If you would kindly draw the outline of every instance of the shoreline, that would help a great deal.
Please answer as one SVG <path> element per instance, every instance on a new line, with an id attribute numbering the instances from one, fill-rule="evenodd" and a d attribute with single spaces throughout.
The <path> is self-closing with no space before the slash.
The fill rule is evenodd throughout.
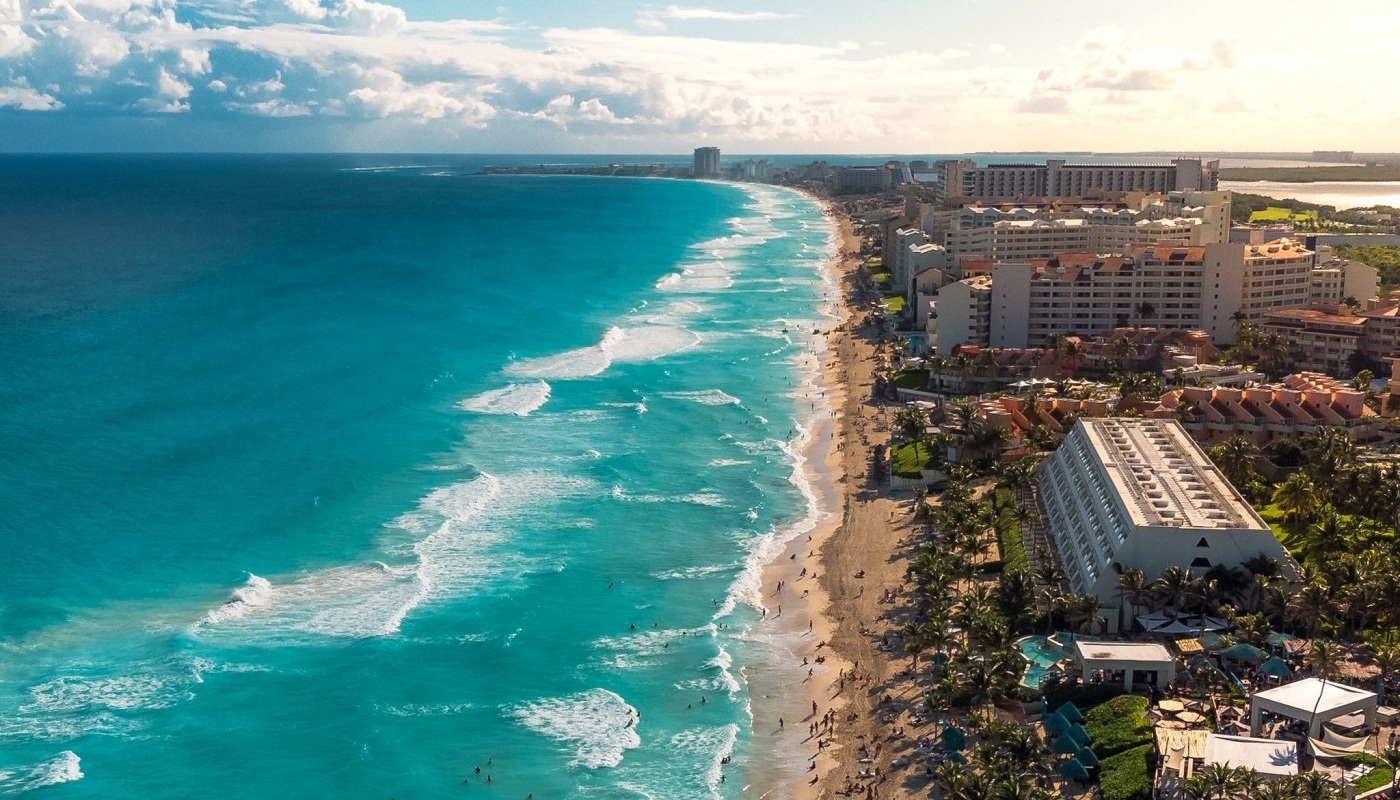
<path id="1" fill-rule="evenodd" d="M 852 500 L 851 479 L 855 449 L 844 446 L 853 440 L 847 416 L 861 401 L 859 376 L 871 368 L 870 359 L 851 359 L 849 343 L 855 338 L 850 330 L 855 312 L 848 297 L 850 277 L 859 265 L 860 244 L 849 220 L 825 198 L 806 195 L 819 204 L 833 231 L 834 247 L 821 268 L 829 296 L 823 310 L 831 317 L 813 351 L 818 374 L 803 389 L 819 391 L 823 410 L 815 416 L 797 466 L 821 503 L 816 524 L 805 536 L 798 533 L 761 569 L 762 593 L 765 616 L 755 632 L 771 650 L 772 673 L 761 673 L 752 664 L 744 673 L 752 699 L 752 730 L 756 736 L 773 736 L 771 756 L 746 768 L 744 794 L 775 800 L 806 800 L 826 795 L 822 779 L 838 765 L 839 742 L 822 749 L 808 727 L 829 711 L 841 716 L 847 701 L 840 691 L 842 677 L 852 664 L 834 644 L 841 613 L 833 613 L 835 599 L 830 592 L 827 552 L 847 521 Z M 847 385 L 846 376 L 858 378 L 853 387 Z"/>

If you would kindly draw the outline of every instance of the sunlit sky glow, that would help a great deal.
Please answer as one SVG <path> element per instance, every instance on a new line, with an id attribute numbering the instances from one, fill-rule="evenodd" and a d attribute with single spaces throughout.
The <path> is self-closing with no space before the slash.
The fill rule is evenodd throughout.
<path id="1" fill-rule="evenodd" d="M 11 150 L 217 150 L 673 153 L 712 143 L 731 153 L 942 153 L 994 150 L 1400 150 L 1400 85 L 1391 79 L 1400 9 L 1394 2 L 1144 3 L 980 1 L 859 3 L 819 0 L 799 5 L 720 2 L 684 5 L 568 0 L 502 5 L 450 0 L 104 0 L 0 0 L 0 148 Z"/>

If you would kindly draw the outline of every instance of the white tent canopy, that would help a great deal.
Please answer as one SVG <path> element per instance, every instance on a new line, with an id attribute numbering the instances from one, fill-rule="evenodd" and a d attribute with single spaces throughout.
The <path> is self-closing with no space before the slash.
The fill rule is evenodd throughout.
<path id="1" fill-rule="evenodd" d="M 1265 777 L 1289 776 L 1298 774 L 1298 751 L 1295 742 L 1213 734 L 1206 736 L 1204 764 L 1208 765 L 1218 763 L 1233 767 L 1245 767 Z"/>
<path id="2" fill-rule="evenodd" d="M 1333 682 L 1315 678 L 1308 678 L 1257 693 L 1251 699 L 1251 736 L 1258 736 L 1262 728 L 1262 715 L 1265 711 L 1296 720 L 1309 722 L 1309 737 L 1316 739 L 1321 736 L 1323 721 L 1361 711 L 1368 727 L 1374 724 L 1378 696 L 1374 693 Z"/>

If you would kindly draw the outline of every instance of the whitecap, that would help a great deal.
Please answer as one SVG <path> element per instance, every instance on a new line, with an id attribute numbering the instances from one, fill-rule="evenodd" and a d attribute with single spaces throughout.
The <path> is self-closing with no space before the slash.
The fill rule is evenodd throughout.
<path id="1" fill-rule="evenodd" d="M 543 380 L 536 382 L 520 384 L 512 383 L 504 387 L 487 391 L 462 401 L 458 405 L 460 409 L 482 414 L 527 416 L 550 400 L 551 386 Z"/>
<path id="2" fill-rule="evenodd" d="M 744 465 L 749 465 L 755 463 L 751 460 L 739 459 L 713 459 L 707 465 L 712 468 L 720 468 Z"/>
<path id="3" fill-rule="evenodd" d="M 661 396 L 671 399 L 687 401 L 709 406 L 732 405 L 739 405 L 742 400 L 718 389 L 708 389 L 710 390 L 692 391 L 663 392 Z"/>
<path id="4" fill-rule="evenodd" d="M 638 363 L 650 361 L 693 348 L 701 342 L 699 334 L 684 328 L 661 325 L 648 325 L 628 328 L 611 326 L 597 345 L 572 350 L 554 355 L 519 360 L 506 365 L 505 372 L 511 375 L 544 379 L 579 379 L 599 375 L 614 363 Z"/>
<path id="5" fill-rule="evenodd" d="M 11 768 L 0 771 L 0 792 L 7 795 L 24 793 L 43 787 L 81 780 L 85 776 L 80 767 L 81 758 L 71 751 L 65 750 L 52 758 L 35 764 Z"/>
<path id="6" fill-rule="evenodd" d="M 571 748 L 573 754 L 568 765 L 594 769 L 617 766 L 622 762 L 625 751 L 640 746 L 641 741 L 636 729 L 639 723 L 634 722 L 636 710 L 616 693 L 600 688 L 563 697 L 545 698 L 509 709 L 508 713 L 527 728 Z"/>
<path id="7" fill-rule="evenodd" d="M 215 624 L 227 620 L 242 617 L 269 602 L 273 590 L 271 584 L 265 579 L 250 573 L 247 582 L 241 587 L 234 590 L 229 599 L 222 605 L 206 614 L 200 623 Z"/>

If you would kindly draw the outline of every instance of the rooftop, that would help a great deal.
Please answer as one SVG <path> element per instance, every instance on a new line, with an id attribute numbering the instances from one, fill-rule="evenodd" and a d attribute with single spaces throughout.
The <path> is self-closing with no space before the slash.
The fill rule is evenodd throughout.
<path id="1" fill-rule="evenodd" d="M 1256 693 L 1254 698 L 1268 701 L 1310 714 L 1324 715 L 1366 700 L 1376 701 L 1376 693 L 1317 678 L 1306 678 L 1298 681 Z"/>
<path id="2" fill-rule="evenodd" d="M 1084 661 L 1104 661 L 1173 662 L 1174 657 L 1163 644 L 1156 643 L 1134 642 L 1105 642 L 1076 640 L 1075 645 L 1078 657 Z"/>
<path id="3" fill-rule="evenodd" d="M 1268 527 L 1186 432 L 1178 421 L 1163 419 L 1081 419 L 1080 424 L 1087 439 L 1115 487 L 1134 525 L 1190 529 L 1250 529 L 1268 531 Z"/>
<path id="4" fill-rule="evenodd" d="M 1215 734 L 1206 736 L 1204 760 L 1207 765 L 1216 763 L 1253 770 L 1261 775 L 1295 775 L 1298 771 L 1298 761 L 1297 746 L 1295 742 Z"/>

